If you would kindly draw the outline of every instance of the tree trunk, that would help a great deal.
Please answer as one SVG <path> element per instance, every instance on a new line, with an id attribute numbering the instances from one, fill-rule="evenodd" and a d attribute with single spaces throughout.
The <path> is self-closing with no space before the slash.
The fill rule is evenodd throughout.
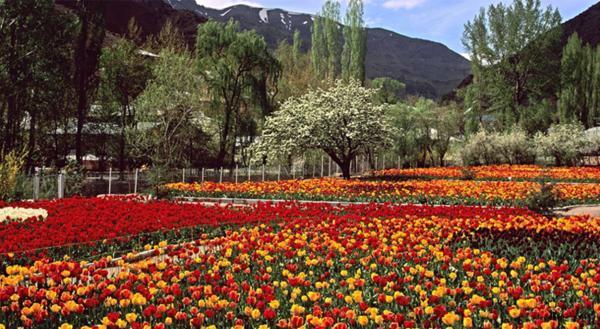
<path id="1" fill-rule="evenodd" d="M 37 114 L 34 110 L 30 114 L 30 119 L 29 136 L 28 145 L 27 164 L 27 168 L 33 168 L 33 155 L 35 151 L 36 141 L 36 128 Z"/>
<path id="2" fill-rule="evenodd" d="M 351 169 L 350 171 L 351 164 L 351 160 L 345 159 L 347 160 L 341 161 L 338 164 L 340 167 L 342 171 L 342 177 L 345 179 L 350 179 L 351 177 Z"/>
<path id="3" fill-rule="evenodd" d="M 17 117 L 17 113 L 18 109 L 17 100 L 18 87 L 8 90 L 7 103 L 6 132 L 5 130 L 3 150 L 5 152 L 9 152 L 16 146 L 16 134 L 15 123 L 18 122 Z M 10 65 L 8 70 L 9 72 L 9 80 L 14 84 L 18 83 L 18 73 L 14 66 L 17 65 L 18 56 L 17 51 L 17 23 L 11 25 L 10 48 L 9 53 L 10 51 L 9 61 Z"/>
<path id="4" fill-rule="evenodd" d="M 127 105 L 125 105 L 122 110 L 121 126 L 119 146 L 119 171 L 120 169 L 119 178 L 120 180 L 124 180 L 125 164 L 125 135 L 126 117 Z"/>
<path id="5" fill-rule="evenodd" d="M 86 73 L 87 60 L 86 55 L 86 51 L 89 23 L 84 3 L 80 3 L 80 8 L 81 30 L 78 37 L 77 46 L 75 53 L 75 86 L 78 98 L 77 109 L 76 147 L 76 159 L 79 165 L 81 163 L 83 148 L 82 138 L 84 122 L 85 122 L 87 106 Z"/>

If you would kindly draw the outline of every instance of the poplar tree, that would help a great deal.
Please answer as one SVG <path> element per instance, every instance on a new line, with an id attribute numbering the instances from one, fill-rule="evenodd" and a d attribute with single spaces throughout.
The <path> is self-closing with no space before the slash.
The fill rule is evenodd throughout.
<path id="1" fill-rule="evenodd" d="M 311 50 L 311 56 L 313 69 L 316 74 L 320 79 L 324 78 L 324 73 L 325 69 L 324 64 L 324 59 L 327 58 L 327 53 L 323 28 L 322 24 L 321 19 L 318 14 L 315 15 L 312 29 L 311 38 L 312 47 Z"/>
<path id="2" fill-rule="evenodd" d="M 333 81 L 338 77 L 341 71 L 341 65 L 340 61 L 341 57 L 341 47 L 342 35 L 339 24 L 340 20 L 340 3 L 334 0 L 327 0 L 323 6 L 322 10 L 323 22 L 323 28 L 327 52 L 326 53 L 326 79 Z"/>
<path id="3" fill-rule="evenodd" d="M 364 83 L 365 75 L 366 38 L 366 31 L 364 25 L 364 21 L 363 17 L 364 13 L 363 0 L 350 0 L 348 6 L 344 23 L 344 44 L 342 54 L 342 78 L 346 81 L 350 79 L 358 80 Z"/>
<path id="4" fill-rule="evenodd" d="M 561 88 L 559 96 L 559 108 L 560 120 L 567 123 L 576 120 L 580 122 L 587 128 L 593 127 L 600 121 L 598 117 L 600 113 L 598 101 L 600 97 L 599 81 L 600 75 L 599 49 L 594 49 L 588 44 L 584 44 L 576 32 L 569 39 L 563 51 L 563 56 L 561 66 Z"/>
<path id="5" fill-rule="evenodd" d="M 302 54 L 301 48 L 302 46 L 302 41 L 299 30 L 295 30 L 293 37 L 292 50 L 292 54 L 296 64 L 298 62 Z"/>
<path id="6" fill-rule="evenodd" d="M 330 81 L 334 81 L 341 73 L 341 47 L 342 35 L 339 24 L 340 18 L 340 6 L 339 2 L 332 0 L 327 0 L 323 6 L 321 12 L 316 14 L 314 20 L 311 39 L 312 39 L 312 62 L 314 70 L 320 78 Z"/>

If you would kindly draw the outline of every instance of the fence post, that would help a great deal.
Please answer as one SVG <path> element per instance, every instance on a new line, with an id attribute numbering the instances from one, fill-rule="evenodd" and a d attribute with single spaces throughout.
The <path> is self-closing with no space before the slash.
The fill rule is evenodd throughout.
<path id="1" fill-rule="evenodd" d="M 263 162 L 262 167 L 262 180 L 264 183 L 265 177 L 265 166 Z"/>
<path id="2" fill-rule="evenodd" d="M 322 178 L 324 174 L 324 157 L 322 154 L 321 159 L 321 168 L 320 177 Z"/>
<path id="3" fill-rule="evenodd" d="M 398 158 L 397 169 L 401 169 L 401 158 L 399 155 Z"/>
<path id="4" fill-rule="evenodd" d="M 240 165 L 236 164 L 235 171 L 235 182 L 237 185 L 238 181 L 238 166 Z"/>
<path id="5" fill-rule="evenodd" d="M 137 168 L 135 169 L 134 180 L 134 194 L 137 194 L 138 180 L 139 169 Z"/>
<path id="6" fill-rule="evenodd" d="M 251 181 L 251 164 L 249 161 L 248 166 L 247 173 L 248 179 L 246 180 Z"/>
<path id="7" fill-rule="evenodd" d="M 206 168 L 202 167 L 201 172 L 201 183 L 204 183 L 205 169 Z"/>
<path id="8" fill-rule="evenodd" d="M 374 160 L 375 160 L 374 163 L 374 168 L 375 166 L 374 170 L 377 170 L 378 168 L 378 157 L 376 156 Z"/>
<path id="9" fill-rule="evenodd" d="M 281 170 L 281 166 L 279 163 L 278 168 L 277 177 L 277 181 L 281 180 L 280 179 Z"/>
<path id="10" fill-rule="evenodd" d="M 185 183 L 185 178 L 186 170 L 184 167 L 182 170 L 182 183 Z"/>
<path id="11" fill-rule="evenodd" d="M 223 167 L 220 167 L 219 176 L 219 183 L 222 183 L 223 173 Z"/>
<path id="12" fill-rule="evenodd" d="M 295 179 L 295 167 L 293 162 L 292 161 L 291 167 L 292 175 L 292 179 Z"/>
<path id="13" fill-rule="evenodd" d="M 313 167 L 312 174 L 312 178 L 315 178 L 316 172 L 316 161 L 314 161 L 315 159 L 313 158 Z"/>
<path id="14" fill-rule="evenodd" d="M 112 167 L 110 167 L 109 170 L 108 187 L 108 195 L 111 195 L 112 189 Z"/>
<path id="15" fill-rule="evenodd" d="M 40 176 L 39 169 L 36 168 L 35 173 L 33 179 L 33 200 L 35 200 L 39 199 L 40 180 Z"/>
<path id="16" fill-rule="evenodd" d="M 60 171 L 57 177 L 57 198 L 60 199 L 64 197 L 64 191 L 63 182 L 64 184 L 63 177 L 63 173 L 64 172 Z"/>

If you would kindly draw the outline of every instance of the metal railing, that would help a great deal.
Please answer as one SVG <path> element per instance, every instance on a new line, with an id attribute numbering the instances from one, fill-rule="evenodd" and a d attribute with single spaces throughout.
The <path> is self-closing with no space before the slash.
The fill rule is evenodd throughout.
<path id="1" fill-rule="evenodd" d="M 20 199 L 45 199 L 62 198 L 77 195 L 90 196 L 118 194 L 133 194 L 151 190 L 156 183 L 181 182 L 189 183 L 200 182 L 232 182 L 239 183 L 249 181 L 273 181 L 293 179 L 304 179 L 341 176 L 341 168 L 328 157 L 320 156 L 286 165 L 251 165 L 243 167 L 238 166 L 232 167 L 208 168 L 146 169 L 137 168 L 121 172 L 112 168 L 107 171 L 89 171 L 82 175 L 71 175 L 63 170 L 38 170 L 33 174 L 24 176 L 19 184 Z M 361 175 L 372 169 L 366 157 L 362 156 L 352 161 L 350 175 Z M 390 157 L 381 156 L 372 158 L 373 169 L 382 169 L 400 166 L 400 161 L 390 161 Z"/>

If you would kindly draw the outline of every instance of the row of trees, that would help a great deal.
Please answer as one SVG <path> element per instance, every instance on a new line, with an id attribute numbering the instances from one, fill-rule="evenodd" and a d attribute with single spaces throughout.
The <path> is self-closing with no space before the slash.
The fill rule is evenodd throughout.
<path id="1" fill-rule="evenodd" d="M 84 2 L 80 1 L 73 12 L 64 12 L 55 10 L 53 1 L 47 0 L 17 0 L 0 2 L 0 44 L 3 50 L 0 56 L 0 124 L 0 154 L 5 154 L 14 149 L 27 149 L 27 163 L 32 164 L 41 158 L 40 149 L 52 150 L 45 155 L 54 162 L 66 147 L 53 132 L 65 127 L 70 118 L 77 118 L 75 141 L 77 154 L 81 155 L 81 136 L 91 92 L 99 83 L 96 75 L 102 43 L 104 39 L 104 30 L 101 26 L 101 17 Z"/>
<path id="2" fill-rule="evenodd" d="M 235 163 L 241 139 L 256 136 L 259 123 L 274 110 L 275 104 L 274 96 L 281 71 L 281 65 L 268 48 L 264 40 L 253 31 L 239 32 L 237 23 L 231 22 L 224 24 L 210 21 L 199 26 L 195 51 L 191 52 L 186 48 L 170 47 L 162 48 L 152 67 L 152 76 L 147 86 L 135 102 L 138 124 L 128 129 L 128 139 L 134 149 L 134 155 L 152 164 L 168 167 L 202 165 L 197 161 L 212 155 L 215 166 Z"/>
<path id="3" fill-rule="evenodd" d="M 516 123 L 529 134 L 545 130 L 553 123 L 578 121 L 588 128 L 600 125 L 600 64 L 600 53 L 582 42 L 576 34 L 571 37 L 564 49 L 560 50 L 560 41 L 562 36 L 561 17 L 557 9 L 550 6 L 542 8 L 540 0 L 514 0 L 511 5 L 497 4 L 484 9 L 465 25 L 463 43 L 471 58 L 473 82 L 463 93 L 464 106 L 469 114 L 467 120 L 467 132 L 474 132 L 481 128 L 501 130 L 511 129 Z"/>
<path id="4" fill-rule="evenodd" d="M 320 79 L 333 81 L 341 77 L 345 81 L 353 79 L 364 82 L 365 78 L 366 32 L 364 20 L 364 10 L 362 0 L 349 0 L 343 26 L 340 14 L 340 2 L 333 0 L 327 0 L 323 6 L 322 10 L 315 18 L 311 37 L 312 43 L 311 53 L 313 70 Z"/>
<path id="5" fill-rule="evenodd" d="M 222 24 L 211 22 L 199 26 L 197 46 L 190 50 L 182 34 L 168 22 L 158 36 L 143 39 L 135 21 L 130 22 L 129 33 L 106 40 L 102 13 L 97 2 L 78 1 L 72 10 L 56 9 L 52 0 L 17 0 L 0 3 L 0 44 L 4 50 L 0 55 L 0 154 L 4 155 L 13 150 L 26 150 L 29 165 L 62 165 L 73 150 L 78 161 L 87 153 L 98 155 L 102 161 L 111 158 L 117 159 L 121 170 L 133 161 L 173 165 L 232 162 L 238 136 L 256 136 L 259 121 L 273 111 L 278 80 L 282 71 L 281 65 L 262 38 L 253 32 L 240 32 L 236 23 Z M 165 136 L 176 137 L 173 144 L 165 143 Z M 169 148 L 155 154 L 147 151 L 162 148 Z M 205 118 L 208 125 L 200 125 L 200 118 Z"/>
<path id="6" fill-rule="evenodd" d="M 561 17 L 557 9 L 550 7 L 542 8 L 539 0 L 515 0 L 508 6 L 501 3 L 490 5 L 487 10 L 482 8 L 479 14 L 466 24 L 463 39 L 464 48 L 469 52 L 472 65 L 473 82 L 466 90 L 464 97 L 465 107 L 469 112 L 467 123 L 469 132 L 477 131 L 479 127 L 491 124 L 496 125 L 495 129 L 506 129 L 516 124 L 521 125 L 531 133 L 548 127 L 552 119 L 544 101 L 551 95 L 557 92 L 556 81 L 559 81 L 560 61 L 553 53 L 562 33 L 560 27 Z"/>
<path id="7" fill-rule="evenodd" d="M 159 125 L 142 129 L 129 129 L 129 140 L 138 155 L 152 156 L 149 160 L 153 163 L 170 167 L 182 165 L 181 159 L 188 153 L 191 159 L 183 165 L 196 165 L 191 158 L 200 154 L 215 154 L 214 165 L 248 164 L 251 159 L 261 161 L 274 160 L 270 153 L 256 146 L 255 139 L 263 129 L 267 132 L 274 127 L 269 122 L 290 112 L 290 106 L 295 100 L 331 89 L 352 88 L 357 81 L 360 86 L 364 83 L 364 64 L 366 49 L 366 34 L 364 26 L 362 0 L 353 0 L 349 2 L 344 28 L 340 29 L 339 16 L 340 6 L 337 1 L 328 0 L 324 3 L 322 14 L 317 17 L 312 33 L 313 44 L 310 52 L 302 52 L 303 47 L 299 32 L 295 32 L 292 42 L 283 39 L 274 52 L 270 52 L 262 38 L 253 31 L 240 32 L 237 24 L 232 21 L 225 25 L 215 22 L 209 22 L 199 26 L 194 54 L 161 52 L 153 70 L 154 77 L 136 103 L 137 111 L 144 122 L 165 122 Z M 329 149 L 325 150 L 340 166 L 345 167 L 363 148 L 359 147 L 343 154 L 338 154 Z M 275 150 L 285 142 L 272 138 L 266 149 Z M 187 77 L 189 81 L 180 86 L 173 85 L 178 76 Z M 191 146 L 196 141 L 207 147 L 203 150 L 198 150 Z M 319 147 L 305 143 L 301 147 L 307 150 Z M 296 151 L 287 154 L 283 160 L 289 162 Z M 178 62 L 175 58 L 187 57 L 191 62 Z M 260 145 L 265 145 L 267 134 L 263 135 Z M 311 115 L 309 110 L 296 115 Z M 191 82 L 198 77 L 198 86 Z M 190 66 L 196 69 L 185 72 Z M 182 95 L 181 90 L 190 90 Z"/>

